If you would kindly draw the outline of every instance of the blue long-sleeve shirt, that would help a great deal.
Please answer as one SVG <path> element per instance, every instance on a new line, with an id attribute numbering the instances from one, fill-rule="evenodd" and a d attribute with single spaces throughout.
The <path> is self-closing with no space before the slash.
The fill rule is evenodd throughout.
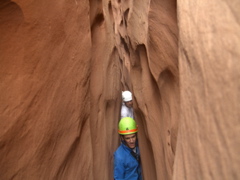
<path id="1" fill-rule="evenodd" d="M 117 180 L 142 180 L 140 163 L 135 159 L 131 153 L 132 149 L 131 149 L 124 144 L 122 143 L 115 152 L 114 155 L 114 179 Z M 140 156 L 138 146 L 137 148 L 136 146 L 138 155 Z"/>

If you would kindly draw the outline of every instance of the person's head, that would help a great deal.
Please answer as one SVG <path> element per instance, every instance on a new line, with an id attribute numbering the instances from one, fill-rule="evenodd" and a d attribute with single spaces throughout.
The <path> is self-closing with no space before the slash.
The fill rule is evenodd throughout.
<path id="1" fill-rule="evenodd" d="M 132 97 L 132 93 L 129 91 L 123 91 L 122 93 L 122 97 L 123 101 L 127 107 L 131 108 L 132 107 L 133 107 Z"/>
<path id="2" fill-rule="evenodd" d="M 135 120 L 129 117 L 123 117 L 119 122 L 118 128 L 118 132 L 121 136 L 121 141 L 122 139 L 129 148 L 134 148 L 136 147 L 136 143 L 137 137 L 138 128 L 136 124 Z"/>

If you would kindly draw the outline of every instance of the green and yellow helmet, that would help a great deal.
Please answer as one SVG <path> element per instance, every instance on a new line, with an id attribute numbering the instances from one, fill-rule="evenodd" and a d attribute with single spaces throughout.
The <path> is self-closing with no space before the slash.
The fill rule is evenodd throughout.
<path id="1" fill-rule="evenodd" d="M 122 135 L 126 135 L 131 134 L 138 132 L 138 128 L 134 119 L 129 117 L 126 117 L 122 118 L 119 122 L 118 129 L 118 133 Z"/>

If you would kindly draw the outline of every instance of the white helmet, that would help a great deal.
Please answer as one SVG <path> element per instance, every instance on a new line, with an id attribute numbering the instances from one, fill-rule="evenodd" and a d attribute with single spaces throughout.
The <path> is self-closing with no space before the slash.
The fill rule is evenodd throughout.
<path id="1" fill-rule="evenodd" d="M 122 98 L 124 102 L 127 102 L 132 100 L 132 93 L 129 91 L 123 91 L 122 94 Z"/>

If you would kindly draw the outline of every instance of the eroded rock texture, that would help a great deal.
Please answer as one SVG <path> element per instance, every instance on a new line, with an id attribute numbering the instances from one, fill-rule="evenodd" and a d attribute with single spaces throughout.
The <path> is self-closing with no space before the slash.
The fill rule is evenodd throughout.
<path id="1" fill-rule="evenodd" d="M 34 1 L 24 0 L 1 0 L 0 5 L 0 152 L 0 179 L 84 179 L 88 180 L 97 179 L 104 180 L 113 179 L 113 154 L 119 143 L 117 131 L 121 101 L 121 91 L 128 89 L 134 93 L 134 108 L 136 120 L 139 126 L 139 140 L 144 178 L 148 180 L 161 179 L 234 179 L 239 179 L 240 158 L 239 154 L 240 142 L 238 137 L 240 129 L 239 120 L 240 65 L 238 61 L 240 57 L 240 16 L 238 12 L 240 4 L 237 0 L 231 2 L 197 1 L 131 0 L 94 0 L 54 1 L 38 0 Z"/>
<path id="2" fill-rule="evenodd" d="M 142 164 L 144 171 L 144 176 L 148 179 L 170 179 L 172 176 L 174 155 L 176 148 L 176 138 L 178 126 L 179 108 L 179 92 L 178 55 L 178 34 L 176 8 L 176 1 L 165 2 L 153 1 L 149 2 L 143 1 L 125 1 L 113 0 L 95 3 L 97 1 L 91 1 L 91 26 L 93 49 L 90 87 L 92 100 L 91 119 L 93 133 L 93 137 L 98 137 L 93 140 L 94 161 L 96 162 L 94 166 L 94 178 L 106 179 L 112 177 L 112 153 L 117 147 L 117 125 L 119 116 L 120 100 L 121 91 L 128 89 L 134 93 L 134 107 L 136 120 L 140 128 L 139 138 L 142 155 Z M 104 170 L 102 167 L 109 163 L 108 168 Z M 102 154 L 102 158 L 98 154 L 99 150 Z"/>
<path id="3" fill-rule="evenodd" d="M 0 113 L 1 117 L 0 124 L 0 179 L 79 179 L 81 176 L 86 179 L 91 179 L 93 166 L 91 149 L 90 118 L 90 107 L 89 84 L 91 52 L 91 42 L 90 23 L 88 14 L 89 10 L 89 1 L 75 1 L 70 2 L 60 1 L 18 1 L 2 0 L 0 4 L 0 80 L 1 84 L 0 95 Z"/>
<path id="4" fill-rule="evenodd" d="M 240 178 L 240 174 L 238 170 L 240 166 L 240 157 L 239 153 L 240 143 L 239 136 L 240 124 L 240 90 L 240 65 L 239 61 L 240 57 L 240 15 L 238 12 L 240 5 L 239 1 L 226 2 L 208 1 L 191 1 L 187 2 L 178 2 L 179 36 L 179 59 L 180 81 L 180 100 L 181 104 L 180 117 L 180 127 L 178 135 L 177 148 L 174 167 L 174 179 L 230 179 L 232 180 Z"/>

